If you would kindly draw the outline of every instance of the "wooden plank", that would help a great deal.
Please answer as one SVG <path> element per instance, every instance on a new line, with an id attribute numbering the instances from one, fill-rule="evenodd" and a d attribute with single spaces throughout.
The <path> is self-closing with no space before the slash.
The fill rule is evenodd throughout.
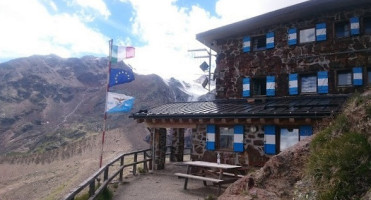
<path id="1" fill-rule="evenodd" d="M 222 164 L 218 164 L 213 162 L 199 161 L 187 161 L 189 162 L 184 162 L 184 164 L 191 166 L 207 167 L 209 168 L 226 169 L 234 169 L 241 168 L 241 166 L 236 165 Z"/>
<path id="2" fill-rule="evenodd" d="M 220 179 L 218 179 L 207 177 L 200 176 L 189 174 L 179 173 L 175 173 L 173 174 L 179 177 L 189 178 L 194 179 L 205 181 L 209 181 L 215 183 L 219 183 L 224 181 Z"/>

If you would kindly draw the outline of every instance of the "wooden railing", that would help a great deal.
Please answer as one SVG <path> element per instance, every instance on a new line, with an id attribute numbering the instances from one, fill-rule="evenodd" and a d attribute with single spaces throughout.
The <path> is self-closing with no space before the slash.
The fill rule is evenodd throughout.
<path id="1" fill-rule="evenodd" d="M 148 171 L 148 167 L 147 162 L 149 162 L 149 166 L 152 167 L 152 158 L 148 156 L 148 152 L 151 152 L 151 149 L 144 149 L 146 150 L 141 150 L 120 155 L 101 168 L 96 172 L 68 194 L 63 198 L 66 200 L 74 200 L 77 195 L 83 190 L 88 187 L 89 200 L 95 199 L 107 186 L 118 174 L 120 183 L 123 179 L 124 168 L 131 166 L 133 166 L 132 171 L 134 175 L 137 173 L 137 165 L 143 162 L 143 167 L 145 171 Z M 109 169 L 114 166 L 114 165 L 119 162 L 118 168 L 109 176 Z M 133 161 L 126 164 L 124 163 L 125 157 L 133 157 Z M 100 177 L 103 173 L 103 180 L 102 185 L 101 183 L 97 189 L 96 187 L 96 182 L 100 183 Z M 138 161 L 138 155 L 142 153 L 142 160 Z"/>

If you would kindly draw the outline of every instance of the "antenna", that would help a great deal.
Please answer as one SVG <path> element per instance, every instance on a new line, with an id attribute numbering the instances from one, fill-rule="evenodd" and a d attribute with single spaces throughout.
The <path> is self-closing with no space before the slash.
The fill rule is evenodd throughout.
<path id="1" fill-rule="evenodd" d="M 208 64 L 204 61 L 200 66 L 201 70 L 206 71 L 208 68 L 208 81 L 205 80 L 202 85 L 204 86 L 205 84 L 205 87 L 207 83 L 208 85 L 208 90 L 210 94 L 211 72 L 211 56 L 215 56 L 216 55 L 212 55 L 211 51 L 211 47 L 208 51 L 206 48 L 201 48 L 203 49 L 196 49 L 188 50 L 188 52 L 205 52 L 208 54 L 204 56 L 194 56 L 194 58 L 208 58 L 209 63 Z M 205 83 L 206 81 L 206 84 Z"/>

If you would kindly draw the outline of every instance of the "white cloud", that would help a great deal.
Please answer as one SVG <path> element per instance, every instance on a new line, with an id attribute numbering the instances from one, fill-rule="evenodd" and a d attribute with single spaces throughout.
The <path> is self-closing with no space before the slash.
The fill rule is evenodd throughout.
<path id="1" fill-rule="evenodd" d="M 195 59 L 186 51 L 190 49 L 206 48 L 195 39 L 196 34 L 210 29 L 241 20 L 303 1 L 304 0 L 287 0 L 283 1 L 271 0 L 252 1 L 240 0 L 218 0 L 216 6 L 216 12 L 220 17 L 211 17 L 209 12 L 195 5 L 189 9 L 180 8 L 175 5 L 176 0 L 161 0 L 157 1 L 139 0 L 120 0 L 123 2 L 130 2 L 133 6 L 135 15 L 133 19 L 133 33 L 146 42 L 145 46 L 137 49 L 136 58 L 125 61 L 136 68 L 139 73 L 157 73 L 164 77 L 168 78 L 172 76 L 183 79 L 195 78 L 203 73 L 198 67 L 204 60 L 208 63 L 208 59 Z M 212 59 L 213 66 L 215 62 L 215 56 Z"/>
<path id="2" fill-rule="evenodd" d="M 78 16 L 65 14 L 51 15 L 48 13 L 44 6 L 40 4 L 37 0 L 14 0 L 10 1 L 0 1 L 0 19 L 7 19 L 0 21 L 0 27 L 3 27 L 0 33 L 0 54 L 2 58 L 11 58 L 27 56 L 38 54 L 55 54 L 64 57 L 78 56 L 84 54 L 107 54 L 107 50 L 108 38 L 98 32 L 94 31 L 86 26 Z"/>
<path id="3" fill-rule="evenodd" d="M 216 7 L 216 13 L 221 16 L 222 23 L 225 24 L 231 23 L 239 21 L 256 16 L 272 11 L 305 1 L 307 0 L 261 0 L 257 1 L 235 0 L 218 0 Z"/>
<path id="4" fill-rule="evenodd" d="M 206 11 L 194 5 L 190 10 L 179 8 L 174 4 L 175 0 L 148 1 L 144 0 L 130 0 L 135 11 L 135 15 L 133 19 L 133 33 L 135 34 L 147 44 L 143 47 L 137 48 L 136 57 L 126 61 L 136 68 L 139 73 L 157 73 L 166 78 L 173 77 L 183 79 L 194 78 L 203 74 L 199 67 L 203 60 L 194 59 L 191 54 L 187 52 L 190 49 L 204 47 L 195 39 L 195 35 L 200 32 L 208 30 L 212 25 L 217 23 L 217 19 L 213 17 Z"/>
<path id="5" fill-rule="evenodd" d="M 76 3 L 81 6 L 85 8 L 89 8 L 97 11 L 107 19 L 111 14 L 103 0 L 75 0 Z"/>

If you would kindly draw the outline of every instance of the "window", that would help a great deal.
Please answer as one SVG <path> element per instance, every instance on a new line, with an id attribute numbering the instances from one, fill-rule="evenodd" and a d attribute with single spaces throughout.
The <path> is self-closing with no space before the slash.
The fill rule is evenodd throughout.
<path id="1" fill-rule="evenodd" d="M 301 93 L 316 93 L 317 91 L 317 76 L 313 75 L 309 75 L 305 76 L 302 76 L 301 79 Z"/>
<path id="2" fill-rule="evenodd" d="M 337 38 L 342 38 L 351 36 L 350 35 L 350 23 L 345 21 L 343 22 L 341 22 L 335 23 L 335 34 Z"/>
<path id="3" fill-rule="evenodd" d="M 310 29 L 306 29 L 300 30 L 299 41 L 301 43 L 303 43 L 314 42 L 316 38 L 315 35 L 315 28 L 308 28 Z"/>
<path id="4" fill-rule="evenodd" d="M 299 142 L 299 129 L 293 129 L 281 128 L 280 131 L 280 151 L 282 151 L 294 145 Z"/>
<path id="5" fill-rule="evenodd" d="M 338 78 L 337 82 L 338 84 L 336 85 L 341 86 L 348 86 L 352 85 L 352 72 L 350 71 L 344 71 L 342 72 L 338 72 Z"/>
<path id="6" fill-rule="evenodd" d="M 367 17 L 366 19 L 365 17 L 363 21 L 364 25 L 364 33 L 367 34 L 371 34 L 371 17 Z"/>
<path id="7" fill-rule="evenodd" d="M 266 95 L 266 79 L 265 77 L 263 78 L 256 78 L 252 79 L 252 87 L 253 87 L 252 89 L 253 95 Z"/>
<path id="8" fill-rule="evenodd" d="M 219 144 L 218 148 L 220 149 L 224 149 L 233 150 L 234 134 L 234 129 L 231 127 L 219 127 Z"/>
<path id="9" fill-rule="evenodd" d="M 253 51 L 258 51 L 267 49 L 266 48 L 266 37 L 264 34 L 263 36 L 259 36 L 255 37 L 252 38 L 253 42 L 252 40 L 253 44 L 252 42 L 253 46 Z"/>

